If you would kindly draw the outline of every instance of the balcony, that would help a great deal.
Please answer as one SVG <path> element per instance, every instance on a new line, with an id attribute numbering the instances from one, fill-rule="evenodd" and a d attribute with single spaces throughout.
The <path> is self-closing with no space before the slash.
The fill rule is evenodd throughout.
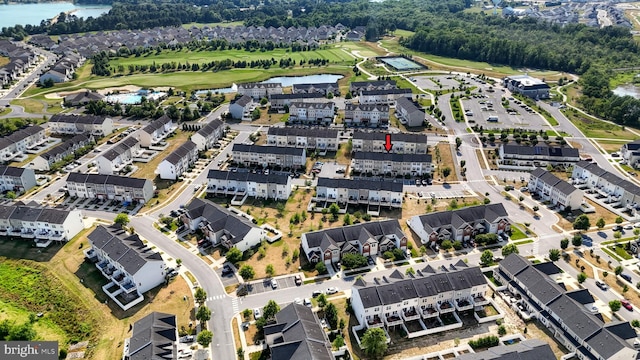
<path id="1" fill-rule="evenodd" d="M 384 326 L 382 321 L 378 315 L 374 315 L 373 317 L 367 317 L 366 322 L 367 329 L 368 328 L 382 327 Z"/>
<path id="2" fill-rule="evenodd" d="M 109 265 L 102 269 L 102 272 L 106 278 L 111 278 L 112 274 L 116 271 L 116 269 L 113 265 L 109 264 Z"/>
<path id="3" fill-rule="evenodd" d="M 137 288 L 133 282 L 129 280 L 124 283 L 120 285 L 120 287 L 125 293 L 130 294 L 137 291 Z"/>
<path id="4" fill-rule="evenodd" d="M 125 274 L 120 271 L 119 271 L 115 273 L 113 277 L 113 281 L 114 281 L 119 284 L 123 283 L 124 280 L 126 280 L 126 278 Z"/>
<path id="5" fill-rule="evenodd" d="M 489 301 L 482 295 L 478 295 L 473 298 L 473 302 L 475 305 L 476 306 L 483 306 L 489 304 Z"/>
<path id="6" fill-rule="evenodd" d="M 415 307 L 412 306 L 412 307 L 405 309 L 402 312 L 402 317 L 403 317 L 405 321 L 409 321 L 416 320 L 420 318 L 420 313 L 419 315 L 415 308 Z"/>
<path id="7" fill-rule="evenodd" d="M 95 262 L 98 260 L 97 255 L 97 254 L 94 249 L 90 248 L 89 249 L 85 249 L 83 252 L 85 257 L 89 260 L 93 262 Z"/>
<path id="8" fill-rule="evenodd" d="M 453 305 L 448 301 L 446 301 L 439 304 L 438 305 L 438 309 L 441 314 L 453 312 L 455 309 Z"/>
<path id="9" fill-rule="evenodd" d="M 387 326 L 391 326 L 402 325 L 403 323 L 403 321 L 401 317 L 396 314 L 392 314 L 390 315 L 386 315 L 384 319 Z"/>
<path id="10" fill-rule="evenodd" d="M 434 317 L 437 317 L 439 313 L 438 312 L 433 306 L 422 306 L 421 309 L 422 317 L 426 319 Z"/>
<path id="11" fill-rule="evenodd" d="M 473 309 L 474 305 L 472 301 L 468 298 L 462 298 L 464 299 L 459 299 L 454 301 L 455 303 L 455 307 L 457 311 L 464 311 L 468 310 Z"/>
<path id="12" fill-rule="evenodd" d="M 20 236 L 23 238 L 27 238 L 31 239 L 35 238 L 35 234 L 34 232 L 30 230 L 25 230 L 27 231 L 21 231 Z"/>

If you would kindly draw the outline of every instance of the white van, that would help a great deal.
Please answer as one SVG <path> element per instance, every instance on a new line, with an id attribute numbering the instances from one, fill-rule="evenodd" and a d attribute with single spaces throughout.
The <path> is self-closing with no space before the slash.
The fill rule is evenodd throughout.
<path id="1" fill-rule="evenodd" d="M 490 116 L 487 118 L 487 122 L 498 122 L 498 117 L 496 116 Z"/>

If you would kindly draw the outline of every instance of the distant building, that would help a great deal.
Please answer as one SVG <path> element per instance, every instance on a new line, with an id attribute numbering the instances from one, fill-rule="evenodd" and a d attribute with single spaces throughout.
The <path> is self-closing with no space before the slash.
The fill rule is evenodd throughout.
<path id="1" fill-rule="evenodd" d="M 340 95 L 339 87 L 337 82 L 333 83 L 328 83 L 306 84 L 293 84 L 292 89 L 293 94 L 311 93 L 319 93 L 326 96 L 330 93 L 336 96 Z"/>
<path id="2" fill-rule="evenodd" d="M 166 114 L 161 117 L 152 121 L 137 132 L 136 135 L 141 147 L 148 148 L 159 143 L 165 139 L 177 129 L 177 125 Z"/>
<path id="3" fill-rule="evenodd" d="M 111 175 L 89 174 L 71 172 L 68 176 L 66 181 L 67 189 L 69 196 L 74 197 L 94 199 L 98 199 L 102 201 L 113 200 L 127 202 L 137 202 L 143 204 L 147 203 L 154 196 L 154 186 L 152 180 L 146 179 Z"/>
<path id="4" fill-rule="evenodd" d="M 35 173 L 32 169 L 9 166 L 4 166 L 0 165 L 0 191 L 12 191 L 18 193 L 24 193 L 37 185 L 36 180 Z"/>
<path id="5" fill-rule="evenodd" d="M 354 95 L 358 95 L 361 91 L 386 90 L 395 89 L 397 88 L 395 80 L 378 80 L 376 81 L 369 81 L 355 82 L 351 82 L 349 91 Z"/>
<path id="6" fill-rule="evenodd" d="M 198 149 L 195 143 L 189 140 L 188 140 L 165 158 L 158 166 L 157 172 L 161 179 L 165 179 L 176 180 L 186 172 L 190 167 L 194 165 L 198 158 Z"/>
<path id="7" fill-rule="evenodd" d="M 255 106 L 252 98 L 248 95 L 244 95 L 238 99 L 229 106 L 229 112 L 233 119 L 244 120 L 251 121 L 251 112 Z"/>
<path id="8" fill-rule="evenodd" d="M 54 134 L 73 135 L 81 133 L 86 133 L 95 136 L 105 136 L 111 134 L 113 131 L 113 120 L 109 117 L 88 115 L 66 114 L 57 114 L 52 116 L 47 123 L 50 132 Z"/>
<path id="9" fill-rule="evenodd" d="M 178 336 L 176 315 L 157 312 L 152 313 L 135 322 L 131 330 L 132 336 L 126 339 L 125 338 L 123 360 L 172 360 L 177 359 L 179 354 L 177 350 Z"/>
<path id="10" fill-rule="evenodd" d="M 412 93 L 411 89 L 400 89 L 394 88 L 392 89 L 368 90 L 360 90 L 358 98 L 360 104 L 379 104 L 394 105 L 396 101 L 401 98 L 406 98 L 410 100 L 412 97 Z"/>
<path id="11" fill-rule="evenodd" d="M 532 170 L 538 167 L 545 167 L 549 165 L 553 167 L 561 167 L 566 168 L 580 161 L 580 157 L 578 149 L 567 147 L 553 147 L 545 144 L 529 146 L 530 145 L 510 144 L 501 144 L 498 151 L 500 159 L 498 165 L 501 168 L 513 169 Z"/>
<path id="12" fill-rule="evenodd" d="M 291 193 L 291 179 L 288 175 L 280 174 L 271 174 L 267 175 L 261 174 L 255 174 L 249 171 L 239 172 L 224 171 L 211 169 L 208 173 L 207 179 L 208 179 L 207 193 L 215 195 L 220 195 L 225 196 L 232 195 L 241 198 L 248 196 L 258 198 L 280 200 L 287 200 Z"/>
<path id="13" fill-rule="evenodd" d="M 232 156 L 233 162 L 247 166 L 278 166 L 291 169 L 292 168 L 297 169 L 306 166 L 306 149 L 302 148 L 295 148 L 271 146 L 265 146 L 238 144 L 234 144 L 232 148 Z"/>
<path id="14" fill-rule="evenodd" d="M 503 85 L 511 91 L 535 99 L 545 99 L 549 98 L 550 87 L 545 82 L 527 75 L 514 75 L 503 78 Z"/>
<path id="15" fill-rule="evenodd" d="M 456 359 L 461 360 L 526 360 L 537 359 L 541 360 L 546 359 L 555 359 L 556 357 L 549 344 L 538 339 L 529 339 L 507 346 L 501 345 L 489 348 L 485 350 L 474 353 L 468 353 L 457 356 Z"/>
<path id="16" fill-rule="evenodd" d="M 404 124 L 409 127 L 418 127 L 424 125 L 425 117 L 425 112 L 413 102 L 410 98 L 401 97 L 396 100 L 396 112 L 399 118 L 400 122 Z"/>
<path id="17" fill-rule="evenodd" d="M 94 91 L 84 91 L 72 94 L 71 94 L 64 97 L 64 103 L 70 106 L 78 107 L 79 106 L 84 106 L 91 102 L 99 101 L 104 100 L 105 96 L 101 94 Z"/>
<path id="18" fill-rule="evenodd" d="M 267 144 L 280 147 L 291 147 L 322 150 L 333 151 L 337 151 L 339 146 L 338 134 L 338 130 L 334 129 L 299 127 L 276 127 L 272 126 L 268 128 L 267 140 Z"/>
<path id="19" fill-rule="evenodd" d="M 296 124 L 311 124 L 328 126 L 332 123 L 335 116 L 334 109 L 335 103 L 329 101 L 327 102 L 292 102 L 289 107 L 289 122 Z"/>
<path id="20" fill-rule="evenodd" d="M 630 166 L 634 168 L 638 168 L 639 163 L 640 159 L 640 140 L 635 140 L 630 142 L 623 145 L 620 150 L 620 154 L 623 160 Z"/>
<path id="21" fill-rule="evenodd" d="M 304 93 L 282 94 L 274 94 L 269 97 L 270 103 L 270 109 L 273 111 L 283 111 L 287 109 L 292 103 L 298 102 L 302 102 L 307 103 L 312 102 L 321 103 L 326 102 L 326 98 L 323 94 L 316 92 L 312 93 Z"/>
<path id="22" fill-rule="evenodd" d="M 345 104 L 345 113 L 344 122 L 346 126 L 383 128 L 387 128 L 389 124 L 390 109 L 388 105 L 379 105 Z"/>
<path id="23" fill-rule="evenodd" d="M 629 211 L 633 215 L 637 214 L 640 210 L 640 186 L 632 182 L 622 178 L 599 167 L 597 164 L 585 161 L 580 161 L 574 165 L 571 177 L 575 186 L 582 189 L 587 188 L 601 197 L 603 202 L 615 207 L 623 207 L 625 208 L 618 211 Z"/>
<path id="24" fill-rule="evenodd" d="M 238 84 L 238 94 L 243 95 L 247 95 L 258 101 L 263 98 L 269 98 L 270 95 L 283 93 L 282 84 L 280 83 L 246 83 L 242 84 Z"/>
<path id="25" fill-rule="evenodd" d="M 84 134 L 78 134 L 69 139 L 37 156 L 30 162 L 29 167 L 36 170 L 43 171 L 50 171 L 52 166 L 57 162 L 63 161 L 68 156 L 73 154 L 80 149 L 86 146 L 94 144 L 94 140 L 93 136 Z"/>
<path id="26" fill-rule="evenodd" d="M 575 209 L 579 209 L 583 201 L 584 192 L 571 184 L 559 178 L 550 172 L 540 168 L 537 168 L 531 172 L 527 188 L 531 193 L 539 196 L 542 201 L 547 201 L 554 206 L 558 206 L 561 211 L 566 208 Z"/>
<path id="27" fill-rule="evenodd" d="M 191 136 L 191 140 L 195 143 L 199 151 L 205 151 L 213 148 L 216 143 L 225 135 L 225 125 L 220 119 L 215 119 L 202 126 L 196 133 Z"/>

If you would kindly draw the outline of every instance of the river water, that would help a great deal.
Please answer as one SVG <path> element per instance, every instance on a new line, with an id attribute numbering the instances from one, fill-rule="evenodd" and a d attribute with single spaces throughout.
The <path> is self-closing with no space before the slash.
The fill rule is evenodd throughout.
<path id="1" fill-rule="evenodd" d="M 625 84 L 619 86 L 612 90 L 612 91 L 615 95 L 622 96 L 631 96 L 637 99 L 640 99 L 640 87 L 637 86 L 633 84 Z"/>
<path id="2" fill-rule="evenodd" d="M 18 25 L 39 25 L 41 21 L 53 18 L 61 12 L 66 12 L 73 11 L 73 15 L 86 18 L 90 16 L 97 17 L 109 11 L 112 6 L 106 5 L 95 5 L 85 4 L 81 5 L 64 2 L 56 2 L 54 3 L 22 4 L 16 4 L 0 5 L 0 28 Z"/>

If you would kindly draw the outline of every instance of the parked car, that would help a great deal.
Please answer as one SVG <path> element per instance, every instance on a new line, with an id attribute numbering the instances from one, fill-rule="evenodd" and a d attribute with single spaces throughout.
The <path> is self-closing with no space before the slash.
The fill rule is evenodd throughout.
<path id="1" fill-rule="evenodd" d="M 632 282 L 632 279 L 630 275 L 625 273 L 622 273 L 620 276 L 625 280 L 629 282 Z"/>
<path id="2" fill-rule="evenodd" d="M 633 225 L 629 224 L 626 225 L 622 228 L 625 230 L 633 230 Z"/>
<path id="3" fill-rule="evenodd" d="M 312 303 L 310 299 L 309 298 L 305 298 L 303 301 L 303 305 L 304 305 L 310 308 L 312 307 Z"/>
<path id="4" fill-rule="evenodd" d="M 375 262 L 371 256 L 368 256 L 367 259 L 368 265 L 372 266 L 375 265 Z"/>
<path id="5" fill-rule="evenodd" d="M 179 352 L 179 358 L 188 358 L 192 356 L 193 352 L 191 349 L 187 348 L 188 349 L 180 349 Z"/>
<path id="6" fill-rule="evenodd" d="M 233 272 L 232 268 L 228 265 L 225 264 L 223 267 L 222 271 L 222 275 L 224 276 L 233 273 Z"/>
<path id="7" fill-rule="evenodd" d="M 628 300 L 624 299 L 625 300 L 621 300 L 621 303 L 624 308 L 630 311 L 633 311 L 633 307 L 632 306 Z"/>
<path id="8" fill-rule="evenodd" d="M 259 308 L 255 308 L 254 311 L 254 317 L 256 320 L 262 317 L 261 313 L 261 309 Z"/>
<path id="9" fill-rule="evenodd" d="M 180 340 L 180 342 L 185 343 L 190 343 L 195 341 L 195 337 L 192 335 L 185 335 L 187 336 L 183 336 Z"/>
<path id="10" fill-rule="evenodd" d="M 321 295 L 323 293 L 320 291 L 313 291 L 312 293 L 312 297 L 315 298 Z"/>
<path id="11" fill-rule="evenodd" d="M 278 288 L 278 284 L 276 280 L 274 279 L 271 280 L 271 285 L 272 289 L 276 289 Z"/>
<path id="12" fill-rule="evenodd" d="M 170 278 L 173 278 L 179 275 L 179 272 L 175 270 L 171 272 L 166 275 Z"/>
<path id="13" fill-rule="evenodd" d="M 294 301 L 295 304 L 303 304 L 303 300 L 300 298 L 295 298 Z"/>
<path id="14" fill-rule="evenodd" d="M 338 291 L 339 290 L 335 287 L 329 287 L 328 289 L 327 287 L 326 293 L 327 295 L 331 295 L 337 293 Z"/>
<path id="15" fill-rule="evenodd" d="M 622 226 L 620 225 L 616 225 L 611 229 L 614 231 L 622 231 Z"/>
<path id="16" fill-rule="evenodd" d="M 294 279 L 295 279 L 295 282 L 297 286 L 303 285 L 302 284 L 302 279 L 300 275 L 296 275 Z"/>
<path id="17" fill-rule="evenodd" d="M 601 290 L 606 291 L 608 288 L 608 286 L 604 283 L 600 281 L 597 281 L 595 282 L 596 284 Z"/>

